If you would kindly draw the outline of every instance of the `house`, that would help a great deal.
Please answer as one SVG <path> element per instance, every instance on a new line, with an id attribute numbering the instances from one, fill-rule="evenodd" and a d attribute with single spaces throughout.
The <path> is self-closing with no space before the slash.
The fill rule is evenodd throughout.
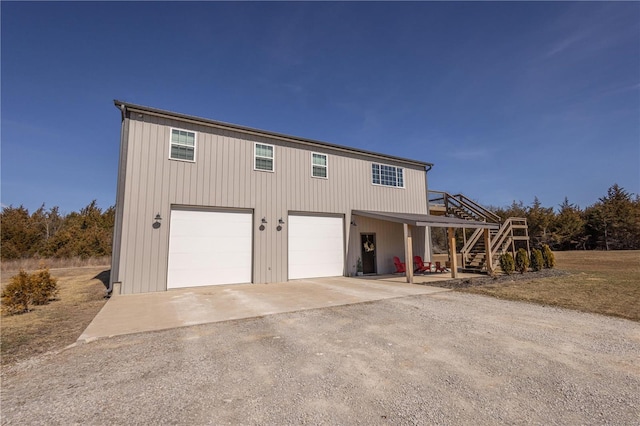
<path id="1" fill-rule="evenodd" d="M 238 283 L 270 283 L 306 278 L 355 275 L 359 258 L 365 274 L 386 274 L 394 271 L 393 256 L 411 260 L 414 254 L 430 258 L 429 226 L 460 227 L 463 221 L 467 227 L 489 227 L 479 222 L 428 214 L 428 172 L 433 165 L 429 163 L 220 122 L 133 104 L 115 100 L 122 118 L 110 291 L 114 287 L 123 294 L 163 291 L 176 288 Z"/>

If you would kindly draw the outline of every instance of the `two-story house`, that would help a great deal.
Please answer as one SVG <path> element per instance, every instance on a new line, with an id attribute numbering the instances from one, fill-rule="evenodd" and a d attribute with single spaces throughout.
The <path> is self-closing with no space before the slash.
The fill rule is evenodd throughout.
<path id="1" fill-rule="evenodd" d="M 272 283 L 304 278 L 354 275 L 359 262 L 365 274 L 381 274 L 394 272 L 393 257 L 412 259 L 412 253 L 429 258 L 428 226 L 432 225 L 427 206 L 427 173 L 432 165 L 428 163 L 195 117 L 118 101 L 114 102 L 121 112 L 121 140 L 116 201 L 116 215 L 110 289 L 115 283 L 123 294 L 163 291 L 175 288 L 237 283 Z M 447 226 L 462 220 L 450 218 Z"/>

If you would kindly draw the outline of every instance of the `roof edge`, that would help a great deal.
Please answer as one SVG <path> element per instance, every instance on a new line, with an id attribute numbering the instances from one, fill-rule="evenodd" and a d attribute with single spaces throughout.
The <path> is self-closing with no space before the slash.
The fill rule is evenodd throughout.
<path id="1" fill-rule="evenodd" d="M 316 140 L 248 127 L 204 118 L 135 104 L 114 99 L 114 105 L 120 109 L 125 108 L 134 111 L 152 114 L 153 115 L 176 119 L 228 130 L 238 131 L 243 133 L 266 136 L 289 142 L 298 143 L 315 146 L 319 146 L 350 153 L 360 154 L 382 159 L 387 159 L 427 168 L 425 173 L 433 167 L 432 163 L 424 162 L 385 154 Z"/>
<path id="2" fill-rule="evenodd" d="M 456 228 L 467 228 L 472 229 L 476 228 L 491 229 L 499 229 L 500 225 L 488 222 L 471 221 L 463 219 L 444 216 L 438 216 L 425 214 L 390 212 L 355 210 L 351 210 L 353 215 L 361 216 L 375 219 L 408 224 L 414 226 L 419 226 L 442 227 L 447 228 L 451 227 Z"/>

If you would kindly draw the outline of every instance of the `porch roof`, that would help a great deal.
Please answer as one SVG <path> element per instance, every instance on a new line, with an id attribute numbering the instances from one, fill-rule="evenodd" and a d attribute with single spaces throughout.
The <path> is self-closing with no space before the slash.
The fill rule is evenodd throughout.
<path id="1" fill-rule="evenodd" d="M 426 227 L 463 228 L 476 228 L 499 229 L 501 225 L 494 223 L 481 222 L 443 216 L 439 216 L 424 214 L 398 213 L 394 212 L 385 212 L 369 211 L 353 210 L 351 214 L 365 217 L 422 227 Z"/>

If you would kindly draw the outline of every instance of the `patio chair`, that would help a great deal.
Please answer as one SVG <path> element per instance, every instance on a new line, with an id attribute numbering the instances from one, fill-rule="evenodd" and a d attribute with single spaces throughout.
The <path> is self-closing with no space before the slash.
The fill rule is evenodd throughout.
<path id="1" fill-rule="evenodd" d="M 401 262 L 399 258 L 396 256 L 394 256 L 393 259 L 394 265 L 396 269 L 397 270 L 393 273 L 406 273 L 406 267 L 405 263 Z"/>
<path id="2" fill-rule="evenodd" d="M 446 267 L 443 267 L 441 263 L 442 262 L 434 262 L 436 263 L 435 267 L 435 271 L 438 272 L 447 272 Z"/>
<path id="3" fill-rule="evenodd" d="M 420 257 L 422 256 L 414 256 L 414 272 L 418 273 L 422 273 L 431 272 L 431 262 L 424 263 L 422 258 Z"/>

